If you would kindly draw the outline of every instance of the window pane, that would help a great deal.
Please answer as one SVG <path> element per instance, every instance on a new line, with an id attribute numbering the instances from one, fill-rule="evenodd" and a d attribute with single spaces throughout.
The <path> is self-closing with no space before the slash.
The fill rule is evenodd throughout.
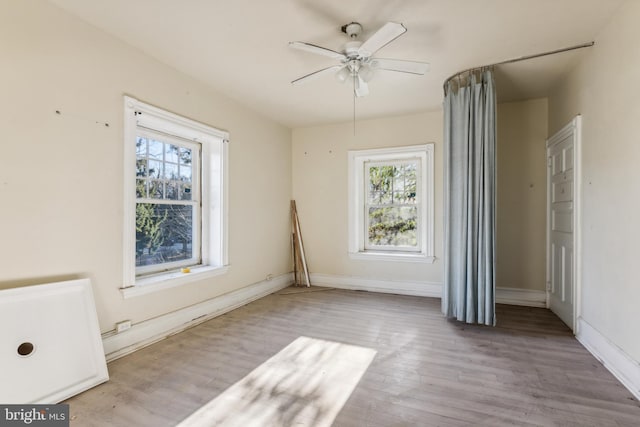
<path id="1" fill-rule="evenodd" d="M 369 169 L 369 203 L 374 204 L 388 204 L 392 202 L 391 192 L 392 188 L 393 178 L 395 174 L 395 166 L 371 166 Z"/>
<path id="2" fill-rule="evenodd" d="M 161 177 L 162 167 L 162 162 L 154 160 L 149 160 L 148 163 L 148 171 L 149 177 L 154 178 L 159 178 Z"/>
<path id="3" fill-rule="evenodd" d="M 192 258 L 192 249 L 193 207 L 189 205 L 166 205 L 143 203 L 137 203 L 136 208 L 136 266 L 154 265 L 178 261 Z"/>
<path id="4" fill-rule="evenodd" d="M 139 177 L 144 177 L 146 176 L 147 168 L 147 161 L 144 159 L 140 159 L 136 161 L 136 176 Z"/>
<path id="5" fill-rule="evenodd" d="M 368 213 L 369 220 L 368 239 L 370 245 L 395 246 L 404 246 L 417 247 L 417 206 L 402 206 L 394 207 L 385 207 L 369 208 Z"/>
<path id="6" fill-rule="evenodd" d="M 184 184 L 181 186 L 181 190 L 180 199 L 183 200 L 192 200 L 191 188 L 191 184 Z"/>
<path id="7" fill-rule="evenodd" d="M 164 168 L 164 177 L 165 179 L 174 180 L 178 178 L 178 166 L 177 164 L 165 163 Z"/>
<path id="8" fill-rule="evenodd" d="M 141 198 L 145 198 L 147 197 L 146 186 L 147 181 L 143 179 L 137 179 L 136 182 L 136 197 Z"/>
<path id="9" fill-rule="evenodd" d="M 159 199 L 163 199 L 164 197 L 163 186 L 163 181 L 151 180 L 148 183 L 149 198 Z"/>
<path id="10" fill-rule="evenodd" d="M 179 184 L 175 181 L 170 181 L 172 182 L 168 182 L 165 184 L 166 194 L 166 199 L 175 200 L 179 199 L 178 198 Z"/>
<path id="11" fill-rule="evenodd" d="M 394 203 L 403 204 L 407 203 L 408 198 L 405 192 L 403 191 L 394 191 L 393 194 L 393 199 Z"/>
<path id="12" fill-rule="evenodd" d="M 178 161 L 179 146 L 169 144 L 165 144 L 165 161 L 177 163 Z"/>
<path id="13" fill-rule="evenodd" d="M 190 166 L 180 165 L 180 180 L 184 182 L 191 182 L 192 174 L 191 168 Z"/>
<path id="14" fill-rule="evenodd" d="M 163 158 L 163 148 L 164 144 L 160 141 L 153 140 L 149 140 L 148 152 L 148 156 L 155 159 L 162 160 Z"/>
<path id="15" fill-rule="evenodd" d="M 192 154 L 191 149 L 185 148 L 180 148 L 180 163 L 183 164 L 190 165 L 192 161 Z"/>
<path id="16" fill-rule="evenodd" d="M 145 138 L 137 137 L 136 140 L 136 154 L 138 158 L 142 158 L 146 157 L 147 153 L 147 139 Z"/>

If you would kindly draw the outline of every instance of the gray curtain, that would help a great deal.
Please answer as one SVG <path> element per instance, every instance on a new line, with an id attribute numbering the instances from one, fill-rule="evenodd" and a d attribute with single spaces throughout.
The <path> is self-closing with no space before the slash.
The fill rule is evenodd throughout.
<path id="1" fill-rule="evenodd" d="M 456 88 L 449 81 L 444 102 L 444 140 L 445 198 L 445 248 L 444 255 L 445 271 L 442 310 L 445 315 L 469 323 L 495 325 L 495 214 L 496 138 L 496 97 L 493 75 L 490 69 L 470 76 L 467 83 Z"/>

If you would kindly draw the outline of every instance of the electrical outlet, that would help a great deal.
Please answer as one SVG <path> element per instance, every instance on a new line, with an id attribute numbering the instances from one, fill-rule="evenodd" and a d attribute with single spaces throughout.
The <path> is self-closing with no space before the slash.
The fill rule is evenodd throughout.
<path id="1" fill-rule="evenodd" d="M 123 321 L 116 323 L 116 333 L 120 333 L 130 329 L 132 325 L 131 321 L 130 320 L 126 320 L 124 321 Z"/>

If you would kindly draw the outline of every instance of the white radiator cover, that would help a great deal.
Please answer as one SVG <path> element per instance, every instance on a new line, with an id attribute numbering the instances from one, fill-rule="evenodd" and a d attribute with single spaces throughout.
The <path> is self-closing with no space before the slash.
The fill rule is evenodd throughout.
<path id="1" fill-rule="evenodd" d="M 90 281 L 86 279 L 9 289 L 0 291 L 0 366 L 2 371 L 0 385 L 0 402 L 8 404 L 40 403 L 45 404 L 56 403 L 108 380 L 108 374 Z"/>

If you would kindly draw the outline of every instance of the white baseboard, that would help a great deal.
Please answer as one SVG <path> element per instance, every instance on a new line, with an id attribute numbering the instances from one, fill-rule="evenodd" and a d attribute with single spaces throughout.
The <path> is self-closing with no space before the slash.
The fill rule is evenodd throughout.
<path id="1" fill-rule="evenodd" d="M 576 337 L 581 344 L 597 359 L 633 394 L 636 399 L 640 400 L 640 362 L 634 360 L 621 349 L 613 343 L 582 318 L 578 318 L 578 333 Z"/>
<path id="2" fill-rule="evenodd" d="M 135 324 L 127 331 L 117 334 L 110 332 L 103 335 L 103 345 L 107 361 L 114 360 L 195 325 L 230 311 L 289 286 L 293 283 L 293 277 L 291 273 L 277 276 L 270 280 L 265 280 L 217 297 L 152 319 Z"/>
<path id="3" fill-rule="evenodd" d="M 336 288 L 340 289 L 359 290 L 374 292 L 388 293 L 417 296 L 441 298 L 442 283 L 433 282 L 394 281 L 335 275 L 312 273 L 310 277 L 312 285 Z"/>
<path id="4" fill-rule="evenodd" d="M 546 293 L 545 291 L 510 288 L 504 288 L 500 287 L 496 289 L 496 303 L 502 304 L 546 308 Z"/>
<path id="5" fill-rule="evenodd" d="M 406 295 L 441 298 L 442 292 L 442 283 L 438 282 L 393 281 L 347 276 L 312 273 L 310 278 L 313 286 L 323 286 L 342 289 L 358 290 Z M 529 290 L 510 288 L 496 288 L 496 303 L 505 304 L 535 307 L 546 307 L 546 292 L 542 291 Z"/>

